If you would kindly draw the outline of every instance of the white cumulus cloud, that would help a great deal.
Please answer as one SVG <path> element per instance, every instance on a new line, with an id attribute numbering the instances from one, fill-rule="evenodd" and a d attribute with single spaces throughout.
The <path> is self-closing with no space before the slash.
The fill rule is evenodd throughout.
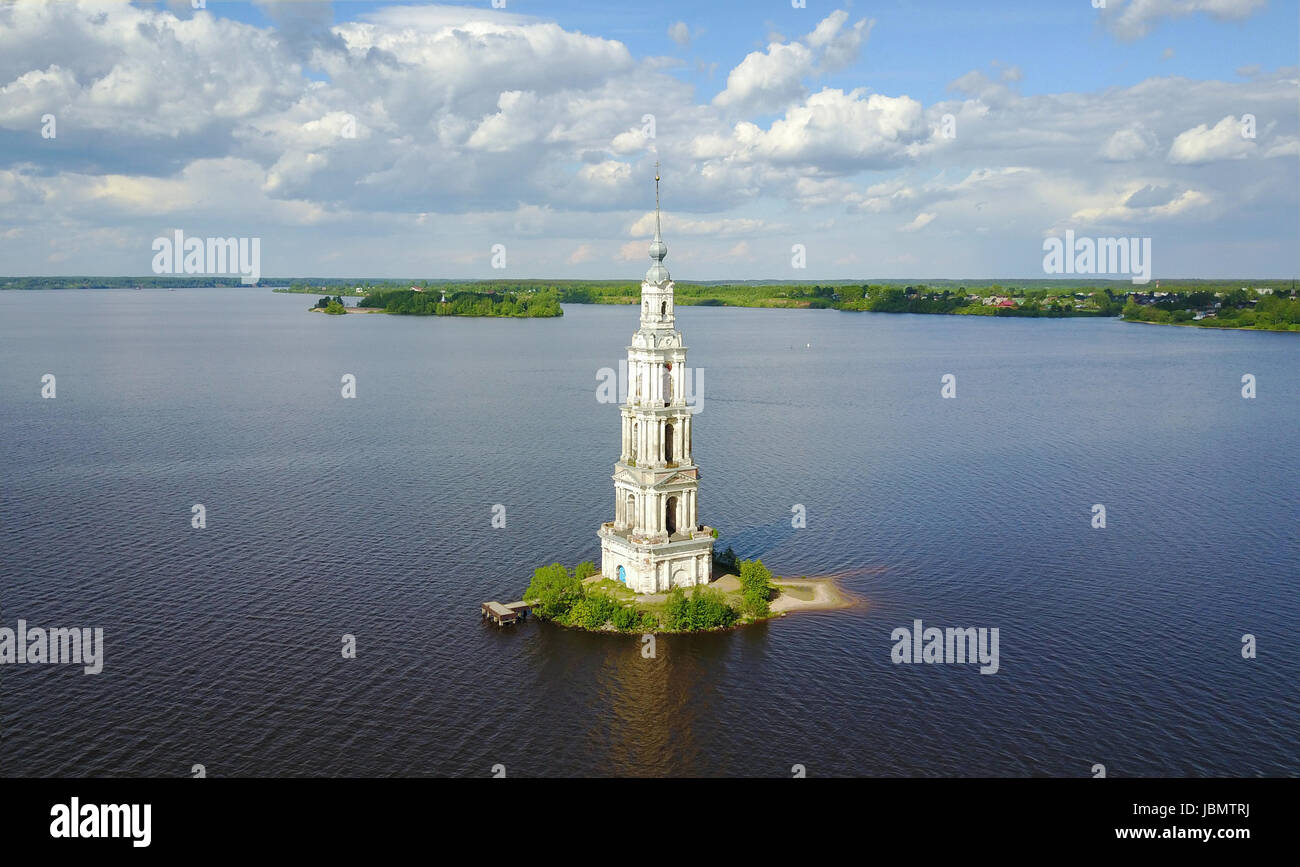
<path id="1" fill-rule="evenodd" d="M 726 86 L 713 100 L 714 105 L 724 108 L 760 112 L 776 110 L 802 98 L 807 91 L 805 79 L 846 67 L 856 61 L 862 45 L 868 37 L 874 22 L 862 19 L 845 28 L 849 13 L 838 9 L 821 21 L 814 30 L 801 40 L 790 42 L 771 42 L 764 51 L 749 53 L 728 75 Z"/>
<path id="2" fill-rule="evenodd" d="M 1182 132 L 1174 139 L 1168 154 L 1169 161 L 1176 164 L 1194 165 L 1222 160 L 1245 159 L 1255 150 L 1255 143 L 1242 135 L 1243 123 L 1236 117 L 1229 114 L 1212 127 L 1202 124 Z"/>

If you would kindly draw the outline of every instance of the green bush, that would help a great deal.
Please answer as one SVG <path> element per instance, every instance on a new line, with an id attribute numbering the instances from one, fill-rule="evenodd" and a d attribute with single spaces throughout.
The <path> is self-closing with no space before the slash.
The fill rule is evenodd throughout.
<path id="1" fill-rule="evenodd" d="M 574 605 L 570 617 L 572 623 L 587 629 L 600 629 L 608 622 L 617 616 L 620 606 L 608 597 L 597 593 L 588 595 Z"/>
<path id="2" fill-rule="evenodd" d="M 635 607 L 631 605 L 617 607 L 612 618 L 612 621 L 615 627 L 622 631 L 629 631 L 636 627 L 639 621 L 638 613 Z"/>
<path id="3" fill-rule="evenodd" d="M 771 612 L 769 603 L 775 589 L 771 572 L 762 563 L 760 559 L 741 561 L 739 565 L 739 577 L 742 590 L 742 612 L 753 617 L 766 617 Z"/>
<path id="4" fill-rule="evenodd" d="M 577 601 L 569 611 L 563 621 L 567 625 L 571 625 L 586 628 L 591 628 L 587 625 L 594 618 L 595 614 L 588 600 L 584 598 Z"/>
<path id="5" fill-rule="evenodd" d="M 666 601 L 664 624 L 669 630 L 685 630 L 690 628 L 690 605 L 681 587 L 674 587 L 668 594 Z"/>
<path id="6" fill-rule="evenodd" d="M 774 591 L 773 576 L 759 559 L 741 561 L 739 565 L 739 575 L 742 592 L 742 612 L 753 617 L 766 617 L 770 612 L 769 602 Z"/>
<path id="7" fill-rule="evenodd" d="M 575 577 L 580 581 L 597 574 L 599 571 L 591 561 L 583 561 L 576 566 L 575 571 Z"/>
<path id="8" fill-rule="evenodd" d="M 561 620 L 566 617 L 579 601 L 583 599 L 584 593 L 581 581 L 571 574 L 560 563 L 554 563 L 549 566 L 540 567 L 535 570 L 533 578 L 524 594 L 524 600 L 534 601 L 533 610 L 540 618 Z"/>
<path id="9" fill-rule="evenodd" d="M 698 587 L 694 588 L 690 601 L 692 606 L 691 624 L 693 629 L 708 629 L 733 625 L 738 618 L 738 612 L 727 604 L 721 593 L 715 589 Z"/>
<path id="10" fill-rule="evenodd" d="M 739 616 L 736 610 L 727 605 L 721 593 L 714 589 L 695 587 L 688 598 L 681 587 L 676 587 L 668 594 L 664 623 L 667 629 L 674 631 L 701 630 L 729 626 L 735 623 Z"/>
<path id="11" fill-rule="evenodd" d="M 767 617 L 770 613 L 770 601 L 768 595 L 751 590 L 745 590 L 742 595 L 742 610 L 744 614 L 756 618 Z"/>
<path id="12" fill-rule="evenodd" d="M 567 620 L 572 625 L 590 629 L 600 628 L 604 621 L 599 619 L 599 611 L 593 604 L 593 600 L 586 597 L 577 601 L 570 610 Z"/>
<path id="13" fill-rule="evenodd" d="M 739 565 L 739 579 L 743 589 L 757 588 L 769 593 L 772 588 L 773 575 L 764 565 L 760 559 L 741 561 Z"/>

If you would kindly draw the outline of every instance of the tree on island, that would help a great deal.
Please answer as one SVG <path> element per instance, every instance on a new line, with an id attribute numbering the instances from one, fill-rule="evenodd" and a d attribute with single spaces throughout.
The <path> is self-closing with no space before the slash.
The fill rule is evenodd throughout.
<path id="1" fill-rule="evenodd" d="M 611 598 L 600 594 L 588 594 L 575 603 L 569 614 L 569 623 L 591 630 L 600 629 L 617 616 L 622 607 Z"/>
<path id="2" fill-rule="evenodd" d="M 742 589 L 742 610 L 746 615 L 757 618 L 766 617 L 771 613 L 769 604 L 774 588 L 772 573 L 762 563 L 760 559 L 740 561 L 739 578 Z"/>
<path id="3" fill-rule="evenodd" d="M 453 291 L 449 286 L 441 292 L 417 292 L 406 289 L 372 291 L 358 303 L 360 307 L 382 309 L 391 314 L 452 316 L 553 317 L 563 315 L 558 295 L 555 291 L 535 292 L 498 292 L 491 288 L 484 291 Z M 448 300 L 442 300 L 445 291 Z"/>
<path id="4" fill-rule="evenodd" d="M 582 580 L 576 577 L 576 573 L 572 574 L 559 562 L 536 569 L 532 580 L 524 594 L 524 599 L 533 603 L 533 609 L 536 614 L 544 619 L 556 619 L 568 614 L 573 607 L 585 597 Z"/>
<path id="5" fill-rule="evenodd" d="M 311 309 L 320 309 L 327 313 L 336 315 L 345 313 L 346 309 L 341 296 L 326 296 L 321 298 L 315 303 Z"/>
<path id="6" fill-rule="evenodd" d="M 671 631 L 688 631 L 710 629 L 734 625 L 740 614 L 727 604 L 719 591 L 713 588 L 695 586 L 689 598 L 679 585 L 672 589 L 667 597 L 664 626 Z"/>

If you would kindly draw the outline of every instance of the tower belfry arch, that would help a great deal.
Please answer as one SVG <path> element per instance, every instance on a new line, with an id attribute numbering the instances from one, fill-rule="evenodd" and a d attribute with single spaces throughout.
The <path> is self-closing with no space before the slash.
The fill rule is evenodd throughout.
<path id="1" fill-rule="evenodd" d="M 630 386 L 626 403 L 621 406 L 622 448 L 613 475 L 616 496 L 615 521 L 604 523 L 598 533 L 602 546 L 602 575 L 623 582 L 638 593 L 660 593 L 677 586 L 704 584 L 711 580 L 713 531 L 698 520 L 699 469 L 694 462 L 691 433 L 696 410 L 685 403 L 686 346 L 675 326 L 674 284 L 664 262 L 668 249 L 662 238 L 658 162 L 655 167 L 655 235 L 649 246 L 650 266 L 641 285 L 640 325 L 627 349 Z"/>

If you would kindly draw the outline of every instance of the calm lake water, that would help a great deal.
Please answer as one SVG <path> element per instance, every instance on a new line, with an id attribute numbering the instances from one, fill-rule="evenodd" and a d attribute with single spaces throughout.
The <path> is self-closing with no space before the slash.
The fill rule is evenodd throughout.
<path id="1" fill-rule="evenodd" d="M 196 762 L 211 776 L 414 775 L 576 775 L 788 775 L 796 763 L 819 775 L 1086 775 L 1100 762 L 1111 776 L 1300 774 L 1297 630 L 1300 566 L 1300 335 L 1211 331 L 1086 320 L 1028 320 L 685 307 L 678 320 L 705 387 L 693 439 L 702 472 L 700 518 L 721 529 L 722 542 L 786 575 L 846 573 L 842 586 L 866 600 L 856 610 L 800 615 L 730 633 L 659 638 L 656 659 L 642 659 L 639 638 L 580 634 L 533 622 L 502 631 L 479 622 L 481 601 L 517 599 L 536 564 L 598 559 L 597 525 L 612 518 L 618 410 L 596 400 L 597 370 L 616 366 L 637 324 L 637 308 L 568 305 L 555 321 L 308 315 L 312 297 L 247 290 L 0 292 L 0 625 L 103 627 L 104 673 L 86 677 L 77 666 L 0 667 L 0 775 L 188 775 Z M 927 625 L 1000 629 L 1000 671 L 984 676 L 972 665 L 894 665 L 890 632 L 919 618 Z M 357 399 L 340 398 L 342 374 L 356 374 Z M 957 376 L 957 399 L 939 398 L 943 374 Z M 207 529 L 190 528 L 192 504 L 207 506 Z M 39 397 L 44 373 L 57 375 L 57 399 Z M 1256 375 L 1258 398 L 1241 398 L 1242 374 Z M 341 658 L 342 634 L 356 635 L 358 658 Z M 1258 659 L 1241 658 L 1244 633 L 1258 638 Z M 790 527 L 794 504 L 807 508 L 807 529 Z M 1096 503 L 1107 507 L 1107 528 L 1091 528 Z M 491 528 L 496 503 L 507 506 L 507 527 Z"/>

